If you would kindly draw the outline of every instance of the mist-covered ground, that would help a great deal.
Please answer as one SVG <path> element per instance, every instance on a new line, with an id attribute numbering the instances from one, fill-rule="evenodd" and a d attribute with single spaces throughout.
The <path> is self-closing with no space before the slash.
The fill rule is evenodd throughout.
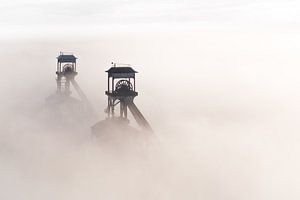
<path id="1" fill-rule="evenodd" d="M 134 32 L 127 31 L 87 35 L 42 36 L 26 38 L 2 39 L 0 49 L 1 72 L 0 87 L 1 94 L 0 163 L 0 199 L 20 200 L 81 199 L 205 199 L 209 200 L 300 199 L 300 193 L 298 189 L 300 185 L 299 136 L 300 127 L 298 122 L 300 93 L 299 64 L 298 54 L 300 45 L 299 29 L 294 27 L 262 26 L 253 29 L 249 26 L 236 27 L 230 26 L 193 29 L 188 31 Z M 90 138 L 90 126 L 105 118 L 104 110 L 106 105 L 105 91 L 107 82 L 105 71 L 109 68 L 112 61 L 132 64 L 137 71 L 137 88 L 139 95 L 135 102 L 155 130 L 157 141 L 149 144 L 146 152 L 112 153 L 103 150 Z M 50 123 L 45 123 L 40 114 L 45 102 L 45 98 L 54 93 L 56 88 L 55 77 L 56 57 L 60 51 L 72 51 L 78 58 L 78 82 L 90 100 L 97 113 L 97 119 L 88 123 L 78 122 L 72 127 L 61 127 L 57 130 L 52 124 L 55 119 L 47 118 Z"/>

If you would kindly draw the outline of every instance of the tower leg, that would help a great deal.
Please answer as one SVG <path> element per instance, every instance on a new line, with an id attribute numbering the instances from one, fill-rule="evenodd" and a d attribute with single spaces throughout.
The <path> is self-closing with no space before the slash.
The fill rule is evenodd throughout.
<path id="1" fill-rule="evenodd" d="M 60 95 L 61 91 L 61 77 L 57 77 L 56 81 L 57 83 L 57 93 L 59 93 Z"/>
<path id="2" fill-rule="evenodd" d="M 115 100 L 112 100 L 111 103 L 112 103 L 111 106 L 111 112 L 112 118 L 115 118 L 115 108 L 114 103 L 115 105 Z"/>
<path id="3" fill-rule="evenodd" d="M 70 93 L 70 80 L 68 79 L 66 79 L 65 88 L 65 95 L 70 95 L 71 91 Z"/>
<path id="4" fill-rule="evenodd" d="M 107 108 L 108 118 L 110 118 L 111 114 L 111 106 L 110 99 L 108 96 L 108 104 Z"/>
<path id="5" fill-rule="evenodd" d="M 120 102 L 120 116 L 122 119 L 123 115 L 123 102 Z"/>
<path id="6" fill-rule="evenodd" d="M 127 118 L 127 105 L 128 104 L 124 103 L 124 113 L 126 120 Z"/>

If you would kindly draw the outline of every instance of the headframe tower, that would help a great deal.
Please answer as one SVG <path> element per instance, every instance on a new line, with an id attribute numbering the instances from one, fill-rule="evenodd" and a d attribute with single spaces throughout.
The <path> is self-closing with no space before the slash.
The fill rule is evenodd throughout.
<path id="1" fill-rule="evenodd" d="M 57 93 L 61 95 L 65 95 L 68 96 L 71 94 L 70 87 L 70 83 L 78 73 L 76 71 L 76 62 L 77 58 L 72 54 L 64 54 L 62 51 L 59 56 L 57 58 L 57 70 L 56 72 L 57 76 L 56 80 L 57 84 Z"/>
<path id="2" fill-rule="evenodd" d="M 141 128 L 148 131 L 153 131 L 150 125 L 134 103 L 134 98 L 139 95 L 136 91 L 136 87 L 135 74 L 138 72 L 128 65 L 119 66 L 115 63 L 111 63 L 114 65 L 110 69 L 106 71 L 108 74 L 108 85 L 107 90 L 105 93 L 108 97 L 108 103 L 106 111 L 109 119 L 113 119 L 117 118 L 119 119 L 128 121 L 128 108 L 136 121 Z M 116 114 L 115 110 L 119 104 L 119 115 Z"/>
<path id="3" fill-rule="evenodd" d="M 76 61 L 77 59 L 73 54 L 60 52 L 60 54 L 57 58 L 57 70 L 56 72 L 57 76 L 56 80 L 57 86 L 57 94 L 63 97 L 69 97 L 71 93 L 70 86 L 71 83 L 81 99 L 85 104 L 92 115 L 96 115 L 88 99 L 82 90 L 77 82 L 76 83 L 75 76 L 78 74 L 77 69 Z"/>

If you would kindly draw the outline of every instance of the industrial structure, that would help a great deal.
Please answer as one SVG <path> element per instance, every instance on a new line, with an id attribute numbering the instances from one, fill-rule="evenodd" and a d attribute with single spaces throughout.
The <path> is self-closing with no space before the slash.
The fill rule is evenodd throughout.
<path id="1" fill-rule="evenodd" d="M 135 74 L 138 72 L 129 66 L 124 67 L 124 66 L 118 68 L 116 63 L 113 63 L 113 67 L 106 71 L 108 74 L 108 87 L 105 93 L 108 97 L 108 103 L 106 111 L 108 115 L 108 117 L 113 119 L 116 117 L 115 110 L 117 105 L 119 105 L 119 118 L 124 120 L 128 120 L 128 108 L 136 121 L 141 128 L 145 130 L 152 131 L 152 129 L 149 124 L 145 118 L 134 103 L 134 98 L 139 94 L 136 91 L 136 87 Z"/>
<path id="2" fill-rule="evenodd" d="M 101 141 L 108 144 L 111 142 L 130 140 L 142 139 L 145 135 L 147 137 L 153 134 L 140 134 L 141 132 L 148 133 L 154 132 L 148 122 L 133 101 L 138 94 L 136 90 L 136 71 L 129 65 L 121 65 L 113 62 L 112 65 L 107 71 L 107 91 L 104 92 L 107 96 L 107 106 L 105 110 L 107 115 L 106 119 L 99 122 L 92 126 L 92 135 L 101 138 Z M 78 75 L 77 68 L 77 59 L 73 54 L 61 52 L 57 58 L 56 71 L 56 93 L 50 96 L 46 100 L 45 110 L 49 117 L 44 122 L 56 124 L 52 127 L 74 127 L 72 128 L 89 126 L 91 122 L 95 120 L 96 115 L 88 99 L 74 78 Z M 140 130 L 129 125 L 129 114 L 130 112 L 140 128 Z M 72 95 L 71 85 L 75 90 L 80 98 L 81 99 L 74 98 Z"/>
<path id="3" fill-rule="evenodd" d="M 71 94 L 70 87 L 70 82 L 75 81 L 74 77 L 78 74 L 76 71 L 76 62 L 77 58 L 74 55 L 70 54 L 64 54 L 62 51 L 59 56 L 57 58 L 57 67 L 56 72 L 57 76 L 56 80 L 57 84 L 57 93 L 61 95 L 65 95 L 68 96 Z"/>
<path id="4" fill-rule="evenodd" d="M 108 75 L 107 78 L 107 91 L 104 92 L 107 96 L 107 107 L 104 111 L 108 114 L 106 120 L 101 121 L 94 125 L 92 128 L 93 135 L 100 137 L 104 140 L 110 142 L 113 140 L 119 142 L 120 138 L 127 139 L 132 138 L 132 139 L 141 137 L 145 134 L 140 134 L 141 132 L 134 128 L 129 125 L 128 113 L 128 109 L 143 132 L 151 133 L 153 131 L 150 125 L 143 115 L 134 103 L 134 98 L 139 95 L 136 89 L 136 83 L 135 76 L 137 72 L 129 65 L 120 65 L 112 62 L 112 67 L 106 71 Z"/>
<path id="5" fill-rule="evenodd" d="M 69 53 L 63 53 L 61 52 L 57 58 L 56 69 L 56 84 L 57 88 L 55 93 L 46 98 L 46 103 L 43 107 L 40 113 L 43 122 L 50 126 L 54 128 L 77 127 L 88 127 L 87 123 L 88 124 L 95 120 L 96 115 L 88 99 L 80 87 L 75 78 L 78 74 L 77 69 L 77 58 L 73 54 Z M 74 88 L 79 98 L 77 98 L 72 95 L 72 89 Z"/>
<path id="6" fill-rule="evenodd" d="M 57 70 L 56 72 L 57 76 L 56 80 L 57 86 L 57 94 L 59 95 L 66 96 L 70 96 L 71 92 L 70 88 L 70 84 L 72 84 L 77 93 L 81 99 L 86 105 L 89 110 L 93 113 L 94 112 L 90 103 L 88 99 L 84 93 L 79 86 L 75 79 L 75 77 L 78 73 L 76 70 L 76 62 L 77 58 L 72 54 L 65 53 L 61 52 L 59 56 L 57 58 Z"/>

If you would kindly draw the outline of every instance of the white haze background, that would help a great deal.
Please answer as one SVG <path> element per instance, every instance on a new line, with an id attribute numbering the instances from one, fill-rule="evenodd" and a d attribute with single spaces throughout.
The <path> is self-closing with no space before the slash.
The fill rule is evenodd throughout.
<path id="1" fill-rule="evenodd" d="M 0 48 L 1 73 L 0 86 L 1 93 L 0 182 L 0 199 L 24 200 L 55 199 L 182 199 L 252 199 L 300 199 L 299 122 L 300 105 L 299 52 L 300 45 L 299 22 L 299 1 L 217 1 L 38 1 L 1 1 L 0 12 L 1 37 Z M 159 148 L 151 148 L 147 156 L 137 156 L 111 155 L 101 151 L 90 140 L 89 128 L 73 131 L 67 130 L 59 132 L 39 123 L 34 114 L 44 102 L 45 98 L 55 91 L 55 58 L 60 51 L 73 51 L 79 58 L 77 80 L 97 111 L 99 120 L 104 118 L 106 78 L 104 71 L 108 68 L 111 61 L 132 63 L 138 72 L 137 87 L 140 95 L 136 99 L 136 103 L 153 127 L 160 141 Z"/>

